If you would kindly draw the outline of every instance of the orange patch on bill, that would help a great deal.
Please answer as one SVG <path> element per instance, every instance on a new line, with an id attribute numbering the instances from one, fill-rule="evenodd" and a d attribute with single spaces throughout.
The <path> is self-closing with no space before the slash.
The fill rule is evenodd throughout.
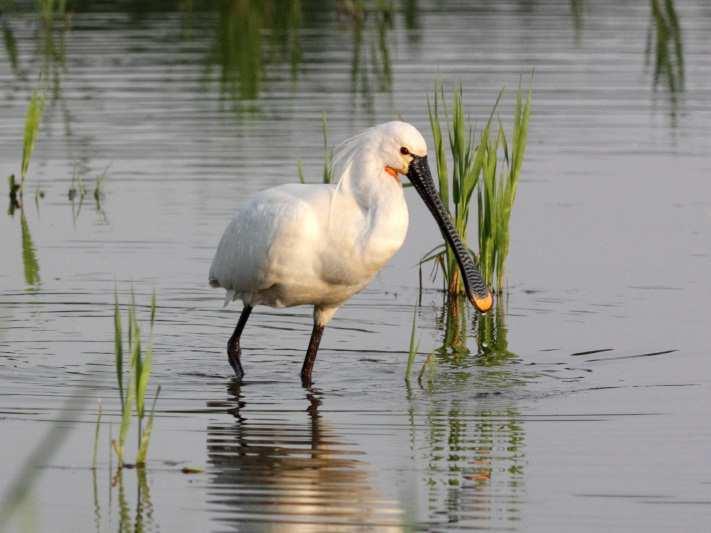
<path id="1" fill-rule="evenodd" d="M 484 313 L 490 310 L 493 305 L 493 296 L 491 292 L 488 292 L 486 297 L 480 298 L 475 295 L 472 296 L 472 302 L 476 309 L 481 312 Z"/>

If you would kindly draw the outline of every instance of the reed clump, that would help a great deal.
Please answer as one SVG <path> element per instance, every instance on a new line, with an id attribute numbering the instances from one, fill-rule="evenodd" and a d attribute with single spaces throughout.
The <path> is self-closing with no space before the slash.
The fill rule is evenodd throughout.
<path id="1" fill-rule="evenodd" d="M 476 191 L 479 253 L 479 266 L 486 283 L 498 293 L 502 292 L 505 282 L 505 264 L 510 245 L 509 226 L 527 143 L 527 135 L 531 109 L 532 92 L 529 87 L 526 95 L 520 86 L 517 92 L 511 132 L 508 136 L 497 113 L 504 91 L 500 92 L 487 121 L 476 138 L 474 128 L 465 116 L 462 86 L 453 92 L 451 108 L 447 106 L 443 86 L 437 83 L 432 101 L 428 97 L 428 115 L 433 137 L 440 197 L 445 206 L 449 207 L 453 222 L 463 242 L 467 242 L 471 213 L 471 203 Z M 464 294 L 464 289 L 453 251 L 445 242 L 424 255 L 421 264 L 432 260 L 441 270 L 446 291 L 451 295 Z M 470 253 L 476 258 L 476 254 L 470 249 Z"/>
<path id="2" fill-rule="evenodd" d="M 121 406 L 121 420 L 118 438 L 112 441 L 112 446 L 117 456 L 120 467 L 127 466 L 125 462 L 126 440 L 131 426 L 132 414 L 136 414 L 138 439 L 135 465 L 141 467 L 145 464 L 153 426 L 155 407 L 160 391 L 160 386 L 157 387 L 150 411 L 146 411 L 146 395 L 151 375 L 153 355 L 153 332 L 157 307 L 155 293 L 151 296 L 150 307 L 150 340 L 144 352 L 142 344 L 141 330 L 138 322 L 134 294 L 131 290 L 131 299 L 127 313 L 127 350 L 124 351 L 124 335 L 117 293 L 115 291 L 114 312 L 114 343 L 116 376 Z M 124 353 L 130 356 L 128 369 L 125 370 Z"/>

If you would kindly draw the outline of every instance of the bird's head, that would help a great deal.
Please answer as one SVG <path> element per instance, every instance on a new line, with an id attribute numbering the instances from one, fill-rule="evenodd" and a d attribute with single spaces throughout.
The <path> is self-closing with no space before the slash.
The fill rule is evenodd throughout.
<path id="1" fill-rule="evenodd" d="M 393 177 L 398 178 L 400 174 L 407 175 L 411 163 L 418 158 L 426 157 L 427 153 L 426 141 L 418 130 L 410 124 L 399 121 L 392 121 L 380 125 L 375 128 L 380 138 L 378 149 L 379 155 L 382 159 L 385 172 Z"/>
<path id="2" fill-rule="evenodd" d="M 467 248 L 462 242 L 453 224 L 447 207 L 443 205 L 431 174 L 427 158 L 427 145 L 421 133 L 412 125 L 404 122 L 394 121 L 373 127 L 371 139 L 376 142 L 372 147 L 381 161 L 384 172 L 399 181 L 399 174 L 406 175 L 434 217 L 444 237 L 454 252 L 457 260 L 468 297 L 474 306 L 481 312 L 487 312 L 493 305 L 493 298 Z"/>

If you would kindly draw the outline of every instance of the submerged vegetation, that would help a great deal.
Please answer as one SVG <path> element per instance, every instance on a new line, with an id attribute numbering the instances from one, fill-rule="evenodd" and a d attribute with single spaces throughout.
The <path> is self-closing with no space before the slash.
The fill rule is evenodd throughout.
<path id="1" fill-rule="evenodd" d="M 488 119 L 476 140 L 473 126 L 466 121 L 461 86 L 453 92 L 451 109 L 446 106 L 444 88 L 438 84 L 435 88 L 433 100 L 428 100 L 428 114 L 433 137 L 440 197 L 445 206 L 453 206 L 452 220 L 463 241 L 467 243 L 471 202 L 476 190 L 478 217 L 479 266 L 486 283 L 498 293 L 502 293 L 505 283 L 505 264 L 510 244 L 509 225 L 527 142 L 527 134 L 531 108 L 532 88 L 525 97 L 521 87 L 517 90 L 511 135 L 507 136 L 503 125 L 496 115 L 504 90 L 499 95 Z M 442 270 L 445 289 L 451 295 L 463 294 L 464 290 L 454 254 L 448 244 L 443 243 L 424 256 L 420 263 L 432 261 Z M 452 169 L 450 174 L 442 125 L 444 121 Z"/>
<path id="2" fill-rule="evenodd" d="M 160 386 L 157 387 L 150 412 L 146 419 L 146 395 L 151 374 L 153 354 L 153 331 L 157 307 L 155 293 L 151 296 L 150 307 L 150 340 L 144 353 L 142 346 L 141 331 L 138 323 L 133 290 L 127 312 L 128 338 L 126 353 L 130 355 L 127 380 L 123 380 L 125 376 L 124 346 L 122 322 L 117 294 L 115 291 L 114 314 L 114 344 L 116 376 L 121 408 L 121 420 L 118 439 L 111 442 L 121 467 L 125 465 L 125 447 L 134 411 L 137 422 L 137 433 L 138 439 L 135 466 L 145 465 L 153 424 L 155 407 L 160 391 Z"/>

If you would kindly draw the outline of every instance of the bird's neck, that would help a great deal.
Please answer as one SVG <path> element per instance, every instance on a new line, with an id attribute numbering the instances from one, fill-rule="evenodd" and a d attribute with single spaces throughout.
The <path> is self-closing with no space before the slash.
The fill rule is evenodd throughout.
<path id="1" fill-rule="evenodd" d="M 398 179 L 385 172 L 385 165 L 369 164 L 360 165 L 355 160 L 347 176 L 346 175 L 339 186 L 339 193 L 348 196 L 358 207 L 361 214 L 356 237 L 363 261 L 377 270 L 398 250 L 404 241 L 408 224 L 408 212 L 404 197 L 403 188 Z"/>
<path id="2" fill-rule="evenodd" d="M 343 193 L 351 195 L 362 211 L 369 211 L 385 209 L 394 205 L 400 205 L 404 200 L 403 191 L 399 176 L 391 176 L 385 169 L 385 165 L 371 159 L 355 159 L 345 173 L 339 186 Z"/>

